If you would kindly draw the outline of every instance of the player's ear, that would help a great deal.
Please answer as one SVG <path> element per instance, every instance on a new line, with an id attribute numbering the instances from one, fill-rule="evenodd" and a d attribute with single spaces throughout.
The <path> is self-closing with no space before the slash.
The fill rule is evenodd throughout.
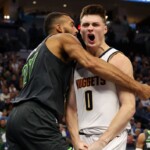
<path id="1" fill-rule="evenodd" d="M 108 28 L 106 24 L 104 28 L 104 33 L 106 34 L 108 32 Z"/>
<path id="2" fill-rule="evenodd" d="M 56 24 L 56 29 L 58 33 L 62 33 L 63 31 L 63 30 L 60 24 Z"/>

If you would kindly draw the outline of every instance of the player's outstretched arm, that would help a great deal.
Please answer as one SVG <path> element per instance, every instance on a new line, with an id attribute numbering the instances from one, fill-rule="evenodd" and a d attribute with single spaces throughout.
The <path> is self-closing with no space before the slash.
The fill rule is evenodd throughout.
<path id="1" fill-rule="evenodd" d="M 149 98 L 150 96 L 150 86 L 144 85 L 134 80 L 130 77 L 118 69 L 114 66 L 104 61 L 103 60 L 93 56 L 90 54 L 84 49 L 83 48 L 81 44 L 76 37 L 68 33 L 61 33 L 52 36 L 46 41 L 46 45 L 50 51 L 52 51 L 55 56 L 56 54 L 56 56 L 64 61 L 65 61 L 63 57 L 62 59 L 63 54 L 66 53 L 70 59 L 75 60 L 84 67 L 96 75 L 100 76 L 106 80 L 109 80 L 121 86 L 130 90 L 139 96 L 140 98 L 145 99 Z"/>
<path id="2" fill-rule="evenodd" d="M 62 34 L 65 36 L 60 36 L 60 41 L 62 42 L 62 46 L 64 50 L 69 56 L 70 58 L 74 59 L 84 67 L 91 71 L 93 73 L 100 76 L 105 79 L 108 80 L 109 80 L 121 86 L 130 90 L 136 94 L 141 98 L 146 99 L 150 97 L 150 86 L 142 84 L 133 79 L 124 73 L 113 65 L 110 64 L 96 57 L 94 57 L 91 55 L 85 50 L 83 48 L 78 40 L 73 36 L 69 34 Z"/>

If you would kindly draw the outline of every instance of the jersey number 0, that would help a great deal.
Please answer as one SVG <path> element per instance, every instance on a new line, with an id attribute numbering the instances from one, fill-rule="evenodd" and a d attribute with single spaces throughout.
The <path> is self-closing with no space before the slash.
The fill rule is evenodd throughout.
<path id="1" fill-rule="evenodd" d="M 92 91 L 89 90 L 85 92 L 85 98 L 86 110 L 90 111 L 91 110 L 93 109 L 92 94 Z"/>

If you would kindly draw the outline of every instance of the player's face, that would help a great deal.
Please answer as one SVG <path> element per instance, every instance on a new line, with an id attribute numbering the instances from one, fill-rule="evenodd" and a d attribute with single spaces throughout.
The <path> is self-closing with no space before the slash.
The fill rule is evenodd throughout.
<path id="1" fill-rule="evenodd" d="M 92 47 L 99 46 L 105 39 L 105 35 L 107 32 L 107 27 L 104 22 L 102 18 L 98 15 L 88 15 L 84 16 L 81 20 L 81 25 L 80 32 L 83 39 L 87 47 Z"/>
<path id="2" fill-rule="evenodd" d="M 78 31 L 75 26 L 74 23 L 74 21 L 68 16 L 64 16 L 65 21 L 64 22 L 62 26 L 63 32 L 66 33 L 71 33 L 71 34 L 76 36 Z"/>

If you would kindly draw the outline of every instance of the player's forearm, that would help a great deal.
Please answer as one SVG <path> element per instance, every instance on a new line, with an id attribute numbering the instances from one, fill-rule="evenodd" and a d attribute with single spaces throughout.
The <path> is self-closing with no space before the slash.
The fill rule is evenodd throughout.
<path id="1" fill-rule="evenodd" d="M 130 77 L 117 68 L 115 66 L 105 62 L 106 61 L 104 61 L 100 59 L 97 60 L 98 63 L 95 62 L 95 67 L 89 68 L 92 70 L 90 71 L 98 75 L 99 75 L 103 78 L 107 80 L 109 80 L 115 83 L 116 83 L 116 84 L 131 90 L 136 93 L 139 93 L 141 91 L 141 87 L 139 83 L 138 82 L 134 80 Z M 99 61 L 101 62 L 98 62 Z"/>
<path id="2" fill-rule="evenodd" d="M 67 109 L 66 118 L 67 128 L 68 128 L 71 138 L 72 141 L 75 142 L 79 140 L 79 133 L 78 126 L 77 117 L 77 113 L 74 111 L 69 109 L 68 111 Z"/>
<path id="3" fill-rule="evenodd" d="M 147 87 L 142 85 L 138 82 L 127 75 L 113 65 L 110 64 L 99 58 L 95 57 L 94 57 L 84 50 L 83 49 L 82 47 L 76 44 L 74 45 L 72 45 L 72 49 L 71 53 L 70 50 L 68 53 L 70 57 L 71 58 L 77 60 L 78 63 L 89 70 L 90 71 L 96 75 L 100 76 L 106 80 L 109 80 L 116 84 L 128 89 L 135 93 L 142 98 L 146 99 L 150 97 L 150 87 Z M 74 48 L 74 47 L 79 50 L 80 51 L 76 51 Z"/>
<path id="4" fill-rule="evenodd" d="M 109 143 L 112 140 L 124 129 L 129 121 L 132 117 L 135 112 L 134 106 L 132 107 L 133 106 L 129 107 L 131 106 L 127 107 L 126 106 L 124 107 L 125 106 L 121 107 L 119 111 L 115 117 L 112 121 L 110 125 L 109 126 L 109 127 L 100 138 L 99 140 L 105 141 Z"/>

